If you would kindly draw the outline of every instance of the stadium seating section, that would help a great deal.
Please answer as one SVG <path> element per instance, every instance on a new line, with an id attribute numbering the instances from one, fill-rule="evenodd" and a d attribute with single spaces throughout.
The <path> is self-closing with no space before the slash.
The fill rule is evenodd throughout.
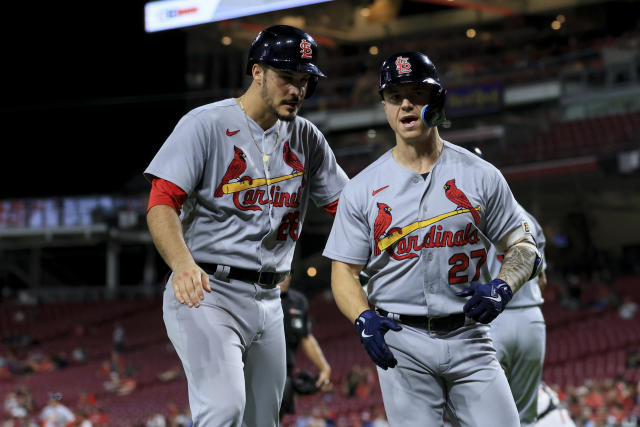
<path id="1" fill-rule="evenodd" d="M 84 363 L 72 362 L 65 369 L 44 373 L 4 377 L 0 382 L 0 395 L 5 396 L 19 384 L 24 384 L 31 390 L 37 403 L 43 405 L 49 393 L 56 391 L 64 394 L 64 401 L 73 406 L 82 392 L 93 393 L 110 420 L 109 425 L 128 425 L 145 421 L 153 412 L 167 413 L 167 403 L 172 402 L 182 409 L 187 405 L 186 384 L 183 379 L 165 382 L 159 380 L 158 374 L 179 366 L 179 360 L 171 348 L 162 321 L 161 304 L 158 299 L 79 303 L 59 303 L 31 306 L 17 306 L 6 303 L 0 307 L 1 332 L 5 340 L 1 350 L 7 351 L 7 338 L 19 334 L 28 334 L 34 341 L 30 349 L 46 348 L 47 355 L 62 352 L 68 354 L 79 344 L 87 350 L 88 361 Z M 544 378 L 546 382 L 561 387 L 580 384 L 586 379 L 601 379 L 619 376 L 632 381 L 640 381 L 640 369 L 627 367 L 627 351 L 640 347 L 640 318 L 622 319 L 614 309 L 569 311 L 557 302 L 549 302 L 543 306 L 548 334 Z M 340 391 L 340 385 L 354 365 L 373 366 L 353 332 L 353 328 L 339 312 L 333 301 L 317 295 L 311 301 L 311 315 L 314 320 L 314 332 L 333 368 L 333 381 L 336 387 L 330 401 L 320 394 L 301 397 L 298 401 L 298 413 L 308 412 L 323 400 L 340 416 L 365 410 L 382 402 L 379 389 L 376 384 L 365 398 L 346 398 Z M 113 326 L 117 320 L 125 327 L 127 351 L 123 355 L 128 367 L 133 367 L 137 387 L 130 395 L 120 396 L 105 390 L 103 384 L 107 380 L 100 366 L 111 357 Z M 640 277 L 617 278 L 613 285 L 618 294 L 640 299 Z M 314 367 L 301 355 L 297 369 L 315 372 Z M 22 311 L 22 321 L 15 322 L 17 311 Z M 84 334 L 76 332 L 77 325 L 84 325 Z M 290 416 L 284 421 L 293 421 Z"/>

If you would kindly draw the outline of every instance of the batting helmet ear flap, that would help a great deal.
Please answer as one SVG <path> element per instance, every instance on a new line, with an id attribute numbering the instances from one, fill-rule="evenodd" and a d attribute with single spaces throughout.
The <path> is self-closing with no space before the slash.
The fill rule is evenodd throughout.
<path id="1" fill-rule="evenodd" d="M 441 125 L 446 119 L 444 108 L 447 90 L 440 87 L 433 97 L 434 101 L 424 106 L 421 112 L 421 118 L 428 127 L 435 127 Z"/>
<path id="2" fill-rule="evenodd" d="M 312 96 L 315 91 L 316 88 L 318 83 L 318 76 L 311 75 L 307 83 L 307 87 L 306 91 L 305 98 L 306 99 Z"/>

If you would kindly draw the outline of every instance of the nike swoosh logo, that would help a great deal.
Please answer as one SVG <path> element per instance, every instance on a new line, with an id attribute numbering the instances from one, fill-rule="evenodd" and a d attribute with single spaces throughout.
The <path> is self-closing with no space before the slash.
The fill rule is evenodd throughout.
<path id="1" fill-rule="evenodd" d="M 489 299 L 496 302 L 501 302 L 502 300 L 501 296 L 494 297 L 484 296 L 483 298 Z"/>
<path id="2" fill-rule="evenodd" d="M 226 131 L 226 135 L 228 136 L 232 136 L 236 134 L 240 131 L 239 129 L 234 131 L 230 131 L 227 127 Z"/>
<path id="3" fill-rule="evenodd" d="M 371 335 L 366 334 L 364 330 L 361 332 L 361 336 L 364 338 L 368 338 L 373 336 Z M 358 320 L 364 324 L 366 320 L 363 317 L 359 317 Z"/>
<path id="4" fill-rule="evenodd" d="M 372 196 L 374 196 L 381 191 L 389 187 L 389 185 L 387 185 L 385 186 L 380 188 L 376 190 L 372 191 Z"/>

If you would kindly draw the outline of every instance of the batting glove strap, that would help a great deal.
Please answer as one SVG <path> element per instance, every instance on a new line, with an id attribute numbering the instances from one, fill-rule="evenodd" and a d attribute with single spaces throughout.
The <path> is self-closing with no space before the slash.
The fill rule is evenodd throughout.
<path id="1" fill-rule="evenodd" d="M 372 360 L 384 370 L 397 366 L 397 361 L 391 352 L 384 339 L 384 336 L 388 330 L 398 331 L 403 328 L 392 320 L 378 315 L 373 310 L 366 310 L 359 315 L 354 324 L 363 345 Z"/>
<path id="2" fill-rule="evenodd" d="M 471 296 L 464 306 L 463 310 L 467 316 L 479 322 L 487 324 L 494 320 L 505 308 L 508 302 L 512 299 L 513 295 L 511 288 L 507 283 L 500 279 L 496 279 L 486 284 L 474 284 L 455 295 L 463 297 Z"/>

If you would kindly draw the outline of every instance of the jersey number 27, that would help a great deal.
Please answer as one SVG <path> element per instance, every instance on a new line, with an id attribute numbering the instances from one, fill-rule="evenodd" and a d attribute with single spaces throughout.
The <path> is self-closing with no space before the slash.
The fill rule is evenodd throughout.
<path id="1" fill-rule="evenodd" d="M 469 256 L 463 252 L 454 254 L 449 260 L 449 265 L 452 266 L 449 271 L 448 277 L 450 285 L 471 282 L 478 280 L 482 265 L 486 262 L 487 254 L 486 249 L 480 249 L 478 250 L 471 251 L 470 256 L 473 259 L 478 259 L 475 270 L 475 274 L 470 281 L 468 274 L 459 274 L 457 273 L 465 272 L 469 266 L 470 262 Z"/>

